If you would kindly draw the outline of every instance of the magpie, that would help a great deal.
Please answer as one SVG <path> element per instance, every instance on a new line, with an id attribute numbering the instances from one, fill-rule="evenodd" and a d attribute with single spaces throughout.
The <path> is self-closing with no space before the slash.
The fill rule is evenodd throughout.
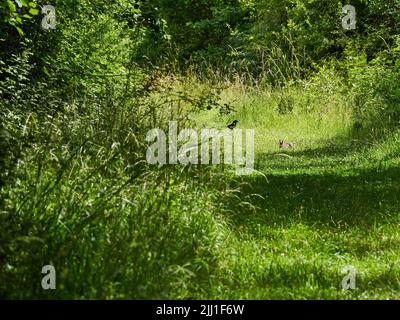
<path id="1" fill-rule="evenodd" d="M 236 125 L 238 122 L 238 120 L 234 120 L 232 123 L 227 126 L 227 128 L 228 128 L 232 130 L 236 127 Z"/>

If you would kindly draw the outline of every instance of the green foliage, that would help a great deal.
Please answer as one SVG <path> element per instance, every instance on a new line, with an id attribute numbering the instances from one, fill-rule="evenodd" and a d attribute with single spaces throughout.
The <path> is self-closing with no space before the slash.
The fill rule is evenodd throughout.
<path id="1" fill-rule="evenodd" d="M 255 77 L 266 78 L 273 82 L 282 82 L 307 76 L 309 70 L 314 68 L 314 63 L 323 64 L 329 57 L 342 58 L 346 48 L 356 43 L 360 44 L 367 54 L 369 61 L 385 49 L 385 43 L 391 45 L 399 31 L 399 19 L 400 3 L 396 1 L 368 1 L 358 0 L 352 2 L 357 14 L 357 30 L 345 30 L 342 26 L 342 8 L 345 2 L 341 1 L 287 0 L 283 1 L 265 0 L 255 3 L 248 1 L 228 1 L 180 2 L 174 5 L 169 1 L 159 1 L 143 4 L 143 19 L 147 22 L 141 24 L 146 30 L 139 55 L 159 65 L 166 63 L 177 66 L 178 71 L 197 64 L 197 70 L 207 73 L 204 69 L 213 67 L 230 72 L 250 73 Z M 288 68 L 296 70 L 292 73 L 287 72 Z M 145 51 L 150 45 L 153 51 Z"/>
<path id="2" fill-rule="evenodd" d="M 35 16 L 39 14 L 39 10 L 37 8 L 37 3 L 34 1 L 21 0 L 15 1 L 11 0 L 7 0 L 0 4 L 0 17 L 2 17 L 1 22 L 6 23 L 14 27 L 22 37 L 24 35 L 24 31 L 21 27 L 25 21 L 31 19 Z"/>
<path id="3" fill-rule="evenodd" d="M 203 56 L 212 55 L 208 58 L 222 60 L 224 59 L 218 56 L 227 50 L 229 44 L 228 40 L 237 32 L 240 26 L 251 14 L 252 7 L 251 2 L 247 1 L 229 0 L 220 0 L 182 1 L 159 0 L 155 1 L 147 1 L 142 4 L 143 25 L 146 29 L 144 46 L 150 43 L 154 44 L 158 50 L 153 54 L 149 51 L 143 51 L 141 52 L 153 61 L 158 58 L 158 54 L 166 55 L 166 59 L 176 59 L 180 62 L 189 59 L 193 59 L 197 62 L 201 62 Z"/>
<path id="4" fill-rule="evenodd" d="M 398 82 L 400 69 L 399 41 L 397 37 L 397 41 L 393 45 L 377 55 L 374 59 L 367 63 L 367 52 L 362 57 L 359 53 L 359 48 L 356 47 L 346 52 L 346 66 L 348 70 L 348 82 L 352 89 L 354 97 L 354 106 L 359 123 L 365 132 L 373 132 L 373 134 L 381 134 L 386 130 L 393 130 L 400 127 L 400 115 L 398 106 L 400 102 L 400 87 Z"/>
<path id="5" fill-rule="evenodd" d="M 107 299 L 272 298 L 358 298 L 398 298 L 399 287 L 398 180 L 399 172 L 400 78 L 399 0 L 351 0 L 357 11 L 357 30 L 347 31 L 341 25 L 343 1 L 333 0 L 203 0 L 199 1 L 53 0 L 57 16 L 57 29 L 44 31 L 40 27 L 40 7 L 48 2 L 20 0 L 21 8 L 14 1 L 6 0 L 0 6 L 0 298 L 103 298 Z M 229 166 L 149 166 L 146 161 L 146 133 L 153 128 L 167 128 L 169 120 L 177 120 L 180 127 L 223 128 L 234 119 L 239 119 L 238 128 L 255 128 L 256 174 L 246 177 L 234 177 Z M 340 289 L 341 267 L 354 264 L 359 271 L 359 289 L 348 293 Z M 57 272 L 57 291 L 43 291 L 40 285 L 41 267 L 53 263 Z M 276 145 L 280 139 L 294 142 L 294 148 L 284 153 Z"/>

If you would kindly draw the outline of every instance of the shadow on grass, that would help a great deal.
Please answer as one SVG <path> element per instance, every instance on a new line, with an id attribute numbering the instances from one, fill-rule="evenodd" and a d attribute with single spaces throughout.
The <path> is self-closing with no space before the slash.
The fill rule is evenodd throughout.
<path id="1" fill-rule="evenodd" d="M 241 189 L 241 199 L 251 199 L 253 210 L 245 206 L 235 206 L 230 204 L 233 208 L 230 220 L 234 226 L 247 227 L 250 231 L 257 224 L 272 226 L 288 226 L 299 223 L 315 226 L 322 226 L 339 228 L 356 227 L 367 228 L 384 223 L 398 218 L 399 209 L 400 179 L 400 168 L 396 167 L 383 168 L 378 165 L 368 169 L 358 169 L 349 167 L 345 170 L 319 170 L 304 172 L 307 165 L 288 163 L 283 159 L 273 165 L 275 170 L 271 173 L 267 173 L 265 177 L 260 175 L 256 176 L 244 177 L 245 186 Z M 296 153 L 309 156 L 323 152 L 323 149 L 306 151 Z M 317 162 L 316 165 L 326 168 L 333 165 L 332 159 L 324 163 Z M 250 196 L 254 193 L 263 197 L 255 196 Z M 285 166 L 287 170 L 282 170 Z"/>

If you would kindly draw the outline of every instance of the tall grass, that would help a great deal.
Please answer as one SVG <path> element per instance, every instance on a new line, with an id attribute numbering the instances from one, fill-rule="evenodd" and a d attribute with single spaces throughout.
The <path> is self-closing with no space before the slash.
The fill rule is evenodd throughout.
<path id="1" fill-rule="evenodd" d="M 216 169 L 167 166 L 163 168 L 148 167 L 144 157 L 146 153 L 145 134 L 151 127 L 154 115 L 147 110 L 153 106 L 138 98 L 122 104 L 98 105 L 94 104 L 71 106 L 65 112 L 43 118 L 31 113 L 26 117 L 21 130 L 15 129 L 14 134 L 20 134 L 20 141 L 34 141 L 25 147 L 13 172 L 12 181 L 1 190 L 1 197 L 4 202 L 1 213 L 2 231 L 2 260 L 0 295 L 4 298 L 157 298 L 187 297 L 195 286 L 198 291 L 203 281 L 207 281 L 209 271 L 213 268 L 222 226 L 218 219 L 221 209 L 216 201 L 224 191 L 226 178 Z M 41 267 L 48 264 L 54 265 L 57 272 L 58 290 L 48 293 L 41 288 Z M 157 112 L 158 125 L 162 127 L 163 115 Z M 11 113 L 8 124 L 14 124 Z M 137 122 L 142 115 L 140 127 Z"/>
<path id="2" fill-rule="evenodd" d="M 37 112 L 27 112 L 24 105 L 3 113 L 5 131 L 12 137 L 5 145 L 9 153 L 2 176 L 0 223 L 0 296 L 4 298 L 53 298 L 158 299 L 220 298 L 283 299 L 302 298 L 331 299 L 398 298 L 400 290 L 398 211 L 400 138 L 396 126 L 383 131 L 385 135 L 371 136 L 366 130 L 354 130 L 358 115 L 354 108 L 355 94 L 364 96 L 365 90 L 353 92 L 343 78 L 328 68 L 303 81 L 298 80 L 302 56 L 293 53 L 290 57 L 275 47 L 263 68 L 277 76 L 280 86 L 254 79 L 251 74 L 233 73 L 226 77 L 210 69 L 211 79 L 197 74 L 163 77 L 156 73 L 146 77 L 141 71 L 119 81 L 101 80 L 95 93 L 70 86 L 62 100 L 57 94 Z M 179 120 L 181 126 L 224 128 L 234 119 L 239 120 L 238 127 L 256 129 L 256 173 L 247 177 L 235 177 L 225 167 L 189 166 L 150 167 L 145 160 L 147 130 L 157 127 L 165 128 L 169 120 Z M 54 265 L 57 273 L 57 290 L 48 292 L 41 288 L 42 267 L 48 264 Z M 357 290 L 345 291 L 341 289 L 342 268 L 349 265 L 357 268 Z M 278 148 L 279 139 L 294 142 L 295 148 L 283 151 Z M 391 95 L 378 101 L 388 107 L 398 100 Z M 375 114 L 365 111 L 371 119 Z M 368 77 L 365 84 L 373 84 Z"/>

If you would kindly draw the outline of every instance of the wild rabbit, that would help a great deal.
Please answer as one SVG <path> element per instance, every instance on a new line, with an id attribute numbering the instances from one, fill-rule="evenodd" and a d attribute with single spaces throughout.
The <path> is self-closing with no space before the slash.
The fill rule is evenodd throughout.
<path id="1" fill-rule="evenodd" d="M 282 140 L 280 140 L 279 143 L 279 147 L 282 148 L 291 148 L 295 145 L 291 142 L 287 142 L 287 143 Z"/>

